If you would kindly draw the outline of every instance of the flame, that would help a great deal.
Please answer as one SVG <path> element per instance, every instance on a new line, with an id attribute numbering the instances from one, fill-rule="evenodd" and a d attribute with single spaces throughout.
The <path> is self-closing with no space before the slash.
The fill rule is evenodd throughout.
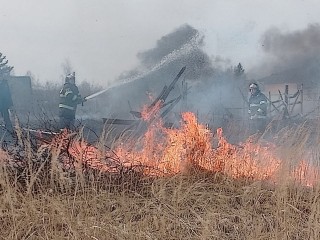
<path id="1" fill-rule="evenodd" d="M 161 101 L 157 101 L 154 106 L 144 106 L 142 109 L 142 113 L 141 111 L 142 118 L 144 121 L 151 122 L 156 116 L 159 112 L 160 108 L 163 106 L 163 102 Z"/>
<path id="2" fill-rule="evenodd" d="M 207 171 L 214 172 L 221 172 L 234 178 L 248 178 L 256 180 L 267 180 L 276 181 L 276 177 L 279 173 L 283 162 L 280 158 L 276 156 L 276 145 L 269 143 L 262 144 L 255 143 L 250 139 L 240 145 L 233 145 L 229 143 L 223 135 L 223 131 L 221 128 L 217 129 L 216 136 L 206 127 L 198 122 L 194 114 L 190 112 L 182 113 L 181 127 L 178 129 L 168 129 L 164 128 L 161 120 L 153 121 L 150 122 L 146 132 L 140 140 L 130 144 L 125 144 L 122 142 L 114 149 L 113 153 L 109 152 L 104 152 L 82 140 L 74 140 L 69 144 L 68 153 L 74 158 L 76 162 L 84 164 L 88 167 L 102 171 L 111 172 L 115 172 L 119 171 L 118 166 L 127 167 L 140 166 L 144 166 L 142 171 L 146 175 L 153 175 L 162 176 L 171 175 L 187 171 L 191 168 L 196 168 Z M 319 179 L 319 169 L 311 166 L 306 161 L 302 161 L 291 171 L 291 177 L 297 180 L 304 185 L 311 186 Z M 212 147 L 216 137 L 217 141 L 217 148 Z M 60 136 L 59 141 L 64 138 Z M 116 156 L 117 160 L 111 157 Z"/>
<path id="3" fill-rule="evenodd" d="M 150 126 L 144 136 L 142 144 L 139 149 L 129 151 L 123 145 L 115 150 L 115 151 L 120 158 L 132 163 L 140 163 L 156 169 L 163 174 L 174 174 L 185 171 L 190 167 L 196 167 L 205 170 L 215 172 L 222 172 L 235 178 L 245 177 L 249 177 L 257 179 L 267 179 L 274 175 L 280 164 L 280 160 L 275 157 L 270 150 L 270 146 L 266 147 L 251 143 L 250 141 L 246 142 L 241 148 L 235 146 L 227 142 L 223 135 L 222 129 L 217 129 L 218 143 L 217 149 L 213 148 L 213 133 L 203 125 L 198 123 L 194 113 L 187 112 L 182 114 L 182 119 L 181 128 L 177 129 L 167 129 L 163 128 L 160 122 Z"/>
<path id="4" fill-rule="evenodd" d="M 71 168 L 72 164 L 77 168 L 83 165 L 104 172 L 119 173 L 122 168 L 129 168 L 137 166 L 143 166 L 139 171 L 146 175 L 165 176 L 188 171 L 191 169 L 197 169 L 212 172 L 221 172 L 233 178 L 249 178 L 255 180 L 269 180 L 275 182 L 281 171 L 284 161 L 276 155 L 277 146 L 271 143 L 257 143 L 250 139 L 239 145 L 234 145 L 228 142 L 224 136 L 220 127 L 214 135 L 206 126 L 199 123 L 194 113 L 188 112 L 182 114 L 182 120 L 179 129 L 168 129 L 164 127 L 161 119 L 152 117 L 152 114 L 146 117 L 148 127 L 142 137 L 132 142 L 121 142 L 112 150 L 103 150 L 86 142 L 82 139 L 78 139 L 67 130 L 63 131 L 55 137 L 44 147 L 49 147 L 52 149 L 59 149 L 60 158 L 66 170 Z M 289 172 L 290 177 L 295 180 L 306 186 L 313 186 L 319 179 L 319 168 L 312 166 L 307 160 L 303 160 Z M 161 105 L 156 105 L 155 109 Z"/>
<path id="5" fill-rule="evenodd" d="M 140 140 L 130 144 L 125 144 L 122 142 L 115 148 L 113 152 L 104 152 L 82 140 L 73 140 L 69 145 L 68 152 L 76 162 L 84 164 L 91 168 L 107 172 L 115 172 L 119 171 L 119 166 L 123 167 L 144 166 L 142 171 L 146 175 L 153 175 L 162 176 L 171 175 L 187 171 L 191 168 L 196 168 L 207 171 L 214 172 L 221 172 L 233 178 L 248 178 L 256 180 L 267 180 L 276 181 L 276 176 L 280 174 L 283 161 L 276 154 L 276 146 L 271 143 L 256 143 L 250 139 L 240 145 L 233 145 L 229 143 L 223 135 L 223 131 L 221 128 L 217 129 L 216 136 L 206 127 L 198 122 L 194 114 L 190 112 L 182 113 L 181 127 L 178 129 L 168 129 L 164 128 L 161 119 L 150 121 L 146 132 Z M 290 173 L 292 178 L 307 186 L 312 186 L 319 178 L 319 169 L 308 164 L 307 161 L 301 161 Z M 57 139 L 65 139 L 67 132 L 64 132 L 64 137 L 59 136 Z M 216 137 L 217 141 L 217 147 L 212 147 Z"/>

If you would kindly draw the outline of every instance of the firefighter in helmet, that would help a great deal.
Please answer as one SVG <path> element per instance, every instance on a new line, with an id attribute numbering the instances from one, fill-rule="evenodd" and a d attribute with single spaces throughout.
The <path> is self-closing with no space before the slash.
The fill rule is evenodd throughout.
<path id="1" fill-rule="evenodd" d="M 65 79 L 65 83 L 63 87 L 60 91 L 59 110 L 59 125 L 60 129 L 67 128 L 67 129 L 71 129 L 75 126 L 74 125 L 75 116 L 78 104 L 81 104 L 86 101 L 85 98 L 82 98 L 79 92 L 78 88 L 75 83 L 75 72 L 71 73 L 73 74 L 68 74 Z"/>
<path id="2" fill-rule="evenodd" d="M 267 123 L 267 114 L 268 100 L 266 96 L 261 92 L 257 83 L 253 82 L 249 84 L 250 97 L 249 98 L 249 108 L 248 112 L 249 116 L 249 121 L 250 133 L 253 134 L 258 133 L 262 134 L 265 130 Z"/>

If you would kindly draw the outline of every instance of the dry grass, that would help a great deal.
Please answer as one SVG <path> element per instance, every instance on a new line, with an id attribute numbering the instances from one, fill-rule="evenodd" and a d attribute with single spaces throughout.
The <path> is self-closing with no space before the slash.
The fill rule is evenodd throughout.
<path id="1" fill-rule="evenodd" d="M 191 174 L 144 181 L 139 183 L 139 188 L 132 188 L 133 179 L 127 184 L 113 186 L 107 182 L 108 186 L 98 187 L 94 183 L 86 184 L 77 182 L 75 186 L 64 191 L 55 191 L 51 188 L 36 194 L 27 194 L 4 184 L 1 194 L 0 217 L 1 226 L 0 235 L 2 239 L 319 239 L 320 226 L 319 187 L 306 188 L 285 184 L 274 187 L 261 182 L 235 181 L 220 175 Z"/>
<path id="2" fill-rule="evenodd" d="M 191 170 L 186 173 L 169 177 L 155 178 L 147 178 L 129 171 L 117 176 L 109 175 L 100 175 L 96 172 L 76 173 L 72 176 L 68 176 L 50 163 L 49 167 L 45 164 L 39 164 L 37 169 L 32 167 L 27 171 L 28 179 L 24 184 L 3 165 L 0 177 L 0 239 L 7 239 L 186 239 L 320 239 L 320 189 L 318 185 L 311 187 L 304 187 L 283 179 L 276 184 L 245 179 L 232 179 L 219 173 L 209 173 Z M 296 139 L 298 134 L 291 133 Z M 30 152 L 26 146 L 25 151 Z"/>

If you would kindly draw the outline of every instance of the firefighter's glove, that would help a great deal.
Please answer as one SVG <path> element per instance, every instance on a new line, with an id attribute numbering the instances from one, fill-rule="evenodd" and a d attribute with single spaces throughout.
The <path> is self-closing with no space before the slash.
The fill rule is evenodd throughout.
<path id="1" fill-rule="evenodd" d="M 250 118 L 251 120 L 256 119 L 259 117 L 255 114 L 256 115 L 250 116 Z"/>
<path id="2" fill-rule="evenodd" d="M 80 99 L 82 100 L 81 103 L 82 106 L 84 106 L 84 102 L 86 102 L 88 100 L 85 98 Z"/>

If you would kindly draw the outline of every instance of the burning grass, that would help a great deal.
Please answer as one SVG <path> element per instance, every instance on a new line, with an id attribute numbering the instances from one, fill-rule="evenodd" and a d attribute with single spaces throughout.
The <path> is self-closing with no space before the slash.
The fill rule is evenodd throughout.
<path id="1" fill-rule="evenodd" d="M 103 138 L 96 146 L 86 143 L 81 133 L 63 132 L 51 139 L 34 139 L 18 131 L 18 139 L 15 148 L 5 148 L 0 151 L 1 170 L 0 179 L 0 220 L 1 224 L 0 237 L 6 239 L 183 239 L 320 239 L 320 213 L 317 156 L 310 139 L 310 130 L 304 126 L 282 132 L 272 142 L 249 140 L 238 145 L 232 145 L 224 137 L 221 129 L 214 133 L 198 122 L 192 113 L 185 113 L 180 129 L 164 129 L 160 122 L 153 122 L 141 138 L 132 142 L 122 139 L 110 149 L 103 146 Z"/>

